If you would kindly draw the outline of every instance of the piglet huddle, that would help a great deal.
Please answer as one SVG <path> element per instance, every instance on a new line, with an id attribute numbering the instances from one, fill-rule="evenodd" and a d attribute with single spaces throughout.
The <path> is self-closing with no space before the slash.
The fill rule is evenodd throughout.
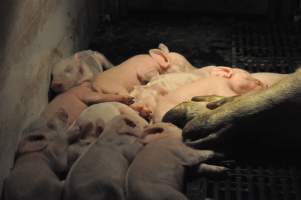
<path id="1" fill-rule="evenodd" d="M 188 199 L 182 193 L 185 167 L 199 165 L 199 171 L 223 172 L 227 168 L 205 164 L 205 162 L 219 155 L 212 150 L 196 150 L 187 146 L 182 142 L 181 129 L 172 124 L 161 122 L 165 113 L 175 106 L 196 96 L 212 97 L 217 96 L 234 96 L 267 87 L 267 85 L 244 70 L 235 68 L 208 66 L 199 69 L 190 64 L 188 60 L 179 53 L 171 52 L 164 44 L 160 44 L 158 49 L 151 49 L 148 54 L 134 56 L 114 67 L 102 54 L 90 50 L 79 52 L 55 65 L 53 69 L 53 80 L 50 87 L 58 94 L 47 106 L 39 119 L 30 125 L 24 132 L 16 154 L 15 165 L 10 175 L 5 182 L 4 199 L 8 200 L 61 199 L 87 199 L 91 200 L 110 199 L 114 200 L 123 199 L 141 200 L 146 199 Z"/>

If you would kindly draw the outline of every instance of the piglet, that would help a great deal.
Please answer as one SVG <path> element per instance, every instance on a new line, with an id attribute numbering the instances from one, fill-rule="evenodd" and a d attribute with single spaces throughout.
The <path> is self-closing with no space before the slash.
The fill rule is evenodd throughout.
<path id="1" fill-rule="evenodd" d="M 138 113 L 128 106 L 124 104 L 117 102 L 104 102 L 106 103 L 101 103 L 90 106 L 83 111 L 73 125 L 73 127 L 78 127 L 80 130 L 80 135 L 76 135 L 71 142 L 71 144 L 68 148 L 68 163 L 70 167 L 77 159 L 92 143 L 96 141 L 99 136 L 103 131 L 107 123 L 111 121 L 114 117 L 122 115 L 127 115 L 132 117 L 138 124 L 138 126 L 144 126 L 147 122 L 142 118 L 138 114 Z"/>
<path id="2" fill-rule="evenodd" d="M 181 130 L 172 124 L 166 123 L 158 123 L 150 126 L 144 130 L 143 137 L 144 135 L 143 141 L 146 145 L 137 155 L 129 168 L 127 176 L 126 188 L 127 200 L 164 200 L 166 199 L 187 200 L 187 197 L 182 193 L 185 170 L 186 165 L 187 166 L 199 165 L 199 172 L 203 172 L 207 171 L 214 172 L 221 172 L 226 170 L 227 168 L 205 164 L 204 162 L 214 157 L 219 154 L 209 150 L 195 150 L 183 144 L 181 134 Z"/>
<path id="3" fill-rule="evenodd" d="M 262 82 L 252 77 L 251 74 L 244 70 L 236 68 L 222 67 L 215 67 L 210 69 L 211 71 L 209 76 L 199 79 L 189 84 L 184 85 L 162 97 L 160 95 L 157 99 L 156 109 L 154 111 L 153 116 L 153 120 L 158 123 L 162 118 L 166 112 L 175 106 L 183 102 L 188 101 L 195 96 L 205 96 L 212 95 L 228 97 L 231 96 L 235 96 L 246 93 L 252 91 L 265 89 L 266 87 Z"/>
<path id="4" fill-rule="evenodd" d="M 165 60 L 163 63 L 169 64 L 170 66 L 168 70 L 169 73 L 176 72 L 190 72 L 196 69 L 182 54 L 175 52 L 170 52 L 169 48 L 164 44 L 162 43 L 159 44 L 159 48 L 162 52 L 163 53 L 163 57 Z M 160 62 L 162 62 L 161 60 Z"/>
<path id="5" fill-rule="evenodd" d="M 133 90 L 131 91 L 130 96 L 135 97 L 135 103 L 130 106 L 138 111 L 142 116 L 146 117 L 152 113 L 156 106 L 157 102 L 157 96 L 163 96 L 169 93 L 186 84 L 191 83 L 195 81 L 201 77 L 197 74 L 185 72 L 178 72 L 176 73 L 169 73 L 154 77 L 145 85 L 139 86 L 135 86 Z"/>
<path id="6" fill-rule="evenodd" d="M 93 91 L 89 82 L 85 82 L 80 85 L 73 88 L 59 95 L 48 104 L 41 115 L 47 118 L 52 117 L 58 110 L 63 109 L 67 112 L 69 117 L 68 120 L 68 124 L 70 124 L 76 120 L 82 111 L 88 107 L 88 105 L 97 103 L 115 101 L 122 102 L 128 104 L 132 104 L 132 97 L 112 94 L 102 94 L 98 92 Z"/>
<path id="7" fill-rule="evenodd" d="M 199 69 L 192 69 L 186 72 L 177 72 L 159 75 L 154 77 L 145 85 L 134 86 L 134 89 L 130 92 L 130 96 L 135 97 L 135 103 L 132 104 L 131 107 L 139 112 L 142 116 L 147 117 L 153 113 L 157 104 L 158 100 L 158 96 L 165 96 L 169 93 L 174 91 L 180 87 L 194 82 L 199 79 L 203 79 L 212 76 L 212 72 L 217 66 L 207 66 Z"/>
<path id="8" fill-rule="evenodd" d="M 65 91 L 86 81 L 92 80 L 95 75 L 101 72 L 105 69 L 109 69 L 113 66 L 107 58 L 102 54 L 95 51 L 88 50 L 84 50 L 76 53 L 69 57 L 62 60 L 55 65 L 52 70 L 52 75 L 53 79 L 51 85 L 51 87 L 55 92 L 60 93 Z"/>
<path id="9" fill-rule="evenodd" d="M 85 126 L 86 124 L 90 122 L 94 122 L 98 119 L 101 118 L 104 123 L 107 123 L 116 116 L 121 115 L 129 115 L 133 117 L 138 122 L 142 125 L 146 123 L 146 121 L 140 117 L 139 116 L 137 112 L 127 105 L 117 102 L 105 102 L 103 103 L 95 104 L 91 106 L 90 106 L 82 112 L 77 121 L 78 124 L 81 125 Z"/>
<path id="10" fill-rule="evenodd" d="M 4 190 L 4 200 L 38 200 L 42 199 L 49 200 L 60 200 L 63 188 L 63 184 L 60 180 L 60 176 L 66 171 L 67 165 L 67 151 L 68 141 L 65 133 L 66 129 L 67 115 L 63 112 L 58 112 L 55 117 L 48 121 L 42 118 L 39 119 L 26 128 L 23 133 L 23 138 L 20 142 L 16 156 L 15 164 L 9 176 L 5 181 Z"/>
<path id="11" fill-rule="evenodd" d="M 141 85 L 147 83 L 151 78 L 160 74 L 174 72 L 185 71 L 191 64 L 187 61 L 185 57 L 177 53 L 169 52 L 168 48 L 164 45 L 162 43 L 159 49 L 151 49 L 148 54 L 144 54 L 135 56 L 130 58 L 119 65 L 104 72 L 97 75 L 94 81 L 93 86 L 96 90 L 104 93 L 115 94 L 129 95 L 129 92 L 133 89 L 135 85 Z"/>
<path id="12" fill-rule="evenodd" d="M 63 199 L 73 199 L 78 200 L 82 199 L 97 200 L 105 199 L 106 200 L 114 200 L 125 199 L 124 192 L 124 188 L 125 178 L 128 167 L 138 151 L 142 148 L 143 144 L 138 139 L 142 133 L 144 125 L 140 125 L 131 115 L 121 115 L 112 119 L 105 127 L 104 131 L 98 139 L 75 163 L 71 169 L 66 180 Z"/>

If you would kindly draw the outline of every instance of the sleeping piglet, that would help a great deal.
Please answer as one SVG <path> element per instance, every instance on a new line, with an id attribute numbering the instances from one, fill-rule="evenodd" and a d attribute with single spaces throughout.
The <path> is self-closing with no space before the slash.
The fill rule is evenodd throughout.
<path id="1" fill-rule="evenodd" d="M 147 144 L 138 154 L 130 166 L 127 174 L 126 191 L 128 200 L 163 200 L 167 199 L 172 200 L 187 200 L 184 194 L 182 194 L 184 178 L 185 166 L 199 165 L 199 172 L 222 172 L 227 168 L 205 164 L 204 162 L 218 154 L 209 150 L 196 150 L 186 146 L 182 141 L 181 130 L 172 124 L 166 123 L 158 123 L 150 126 L 144 130 L 143 142 Z"/>
<path id="2" fill-rule="evenodd" d="M 157 96 L 164 96 L 170 92 L 175 90 L 181 86 L 191 83 L 195 81 L 201 76 L 193 73 L 185 72 L 178 72 L 176 73 L 169 73 L 154 77 L 145 85 L 135 86 L 133 90 L 131 91 L 130 96 L 135 97 L 135 103 L 132 104 L 131 107 L 139 112 L 142 116 L 146 116 L 152 113 L 156 106 L 157 102 Z"/>
<path id="3" fill-rule="evenodd" d="M 85 109 L 80 115 L 77 121 L 78 125 L 84 126 L 88 123 L 90 122 L 94 122 L 98 119 L 100 119 L 106 123 L 107 123 L 116 116 L 121 115 L 131 115 L 139 124 L 143 125 L 147 122 L 139 116 L 137 112 L 127 105 L 117 102 L 105 102 L 103 103 L 95 104 Z"/>
<path id="4" fill-rule="evenodd" d="M 84 50 L 76 53 L 73 55 L 60 61 L 53 67 L 52 72 L 53 79 L 51 85 L 51 87 L 55 92 L 60 93 L 65 91 L 73 87 L 82 83 L 82 82 L 91 80 L 97 74 L 101 72 L 105 69 L 109 69 L 113 66 L 104 55 L 95 51 L 88 50 Z"/>
<path id="5" fill-rule="evenodd" d="M 94 81 L 93 86 L 96 90 L 104 93 L 128 95 L 135 85 L 141 85 L 146 83 L 153 77 L 164 73 L 185 71 L 189 69 L 190 70 L 189 66 L 193 67 L 186 59 L 185 57 L 177 53 L 169 52 L 168 48 L 164 45 L 160 44 L 158 49 L 151 49 L 148 54 L 137 55 L 128 59 L 119 65 L 115 67 L 101 73 L 96 76 Z"/>
<path id="6" fill-rule="evenodd" d="M 147 124 L 141 125 L 131 115 L 121 115 L 114 118 L 106 124 L 104 130 L 96 142 L 90 146 L 88 150 L 75 162 L 70 171 L 66 180 L 63 199 L 78 200 L 82 199 L 97 200 L 105 199 L 106 200 L 114 200 L 125 199 L 124 192 L 124 186 L 125 178 L 128 167 L 134 158 L 137 152 L 142 148 L 143 144 L 138 139 L 142 133 L 143 128 Z"/>
<path id="7" fill-rule="evenodd" d="M 88 107 L 88 105 L 97 103 L 115 101 L 122 102 L 128 104 L 132 103 L 132 97 L 112 94 L 102 94 L 98 92 L 93 91 L 91 87 L 91 83 L 85 82 L 80 85 L 75 87 L 74 87 L 67 91 L 59 95 L 52 100 L 46 107 L 42 114 L 44 116 L 47 118 L 53 116 L 58 110 L 63 109 L 67 112 L 69 117 L 68 120 L 68 124 L 70 124 L 77 119 L 81 112 Z"/>
<path id="8" fill-rule="evenodd" d="M 188 101 L 195 96 L 207 96 L 212 95 L 229 97 L 230 96 L 234 96 L 257 90 L 265 89 L 267 86 L 257 79 L 252 77 L 250 73 L 244 70 L 236 68 L 222 67 L 217 67 L 211 68 L 210 66 L 210 75 L 206 77 L 197 80 L 189 84 L 184 85 L 162 97 L 160 95 L 157 99 L 157 103 L 156 108 L 154 111 L 153 118 L 155 122 L 159 122 L 162 118 L 166 112 L 175 106 L 183 102 Z"/>
<path id="9" fill-rule="evenodd" d="M 80 135 L 75 135 L 75 137 L 68 148 L 68 162 L 70 167 L 75 161 L 89 146 L 91 144 L 96 141 L 99 136 L 103 131 L 107 123 L 111 121 L 114 117 L 122 115 L 130 115 L 138 124 L 138 126 L 144 126 L 147 122 L 142 118 L 138 114 L 138 113 L 128 106 L 124 104 L 117 102 L 104 102 L 106 103 L 101 103 L 90 106 L 83 111 L 73 125 L 75 127 L 79 127 L 80 131 Z"/>
<path id="10" fill-rule="evenodd" d="M 66 171 L 67 165 L 67 146 L 68 144 L 65 132 L 66 128 L 67 115 L 63 112 L 58 112 L 55 117 L 48 121 L 42 118 L 39 119 L 26 128 L 23 133 L 23 138 L 20 142 L 16 156 L 15 164 L 9 176 L 5 181 L 4 190 L 4 200 L 38 200 L 42 199 L 49 200 L 60 200 L 63 189 L 63 184 L 60 179 L 59 176 Z"/>

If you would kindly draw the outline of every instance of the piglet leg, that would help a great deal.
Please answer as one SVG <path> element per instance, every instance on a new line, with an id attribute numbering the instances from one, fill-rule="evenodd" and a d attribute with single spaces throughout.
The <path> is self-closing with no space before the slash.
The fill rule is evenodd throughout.
<path id="1" fill-rule="evenodd" d="M 99 103 L 107 102 L 111 102 L 115 101 L 123 103 L 129 105 L 133 103 L 133 97 L 129 96 L 114 94 L 105 94 L 94 92 L 96 93 L 90 93 L 90 94 L 83 97 L 83 101 L 88 105 Z"/>

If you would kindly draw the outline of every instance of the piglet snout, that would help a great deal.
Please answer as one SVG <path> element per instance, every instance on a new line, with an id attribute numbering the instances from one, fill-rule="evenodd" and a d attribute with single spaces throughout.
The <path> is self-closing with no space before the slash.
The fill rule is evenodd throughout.
<path id="1" fill-rule="evenodd" d="M 64 87 L 62 83 L 53 83 L 51 86 L 52 90 L 54 90 L 54 91 L 59 93 L 64 91 Z"/>

